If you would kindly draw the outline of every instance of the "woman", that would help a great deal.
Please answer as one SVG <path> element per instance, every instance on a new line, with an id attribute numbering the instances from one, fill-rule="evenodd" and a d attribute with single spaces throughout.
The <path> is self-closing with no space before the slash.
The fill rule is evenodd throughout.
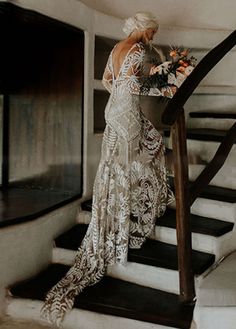
<path id="1" fill-rule="evenodd" d="M 164 164 L 164 146 L 162 137 L 149 121 L 142 114 L 139 103 L 140 82 L 145 69 L 144 65 L 145 45 L 149 44 L 158 28 L 158 24 L 154 16 L 148 13 L 138 13 L 133 17 L 127 19 L 124 28 L 127 38 L 116 45 L 109 56 L 103 77 L 103 84 L 111 94 L 105 110 L 106 126 L 103 138 L 101 157 L 94 184 L 93 195 L 92 218 L 85 237 L 76 255 L 75 262 L 64 278 L 48 292 L 42 312 L 51 322 L 59 324 L 62 320 L 66 311 L 73 307 L 74 298 L 87 286 L 96 283 L 104 276 L 107 266 L 117 263 L 125 265 L 127 261 L 128 248 L 140 248 L 147 237 L 153 232 L 156 218 L 162 216 L 168 203 L 173 201 L 173 195 L 168 186 L 166 178 L 166 170 Z M 157 90 L 157 95 L 162 94 Z"/>

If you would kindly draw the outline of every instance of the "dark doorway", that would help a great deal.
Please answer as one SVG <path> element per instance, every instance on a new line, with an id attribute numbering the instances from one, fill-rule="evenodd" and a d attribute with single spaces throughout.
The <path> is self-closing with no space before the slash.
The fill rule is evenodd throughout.
<path id="1" fill-rule="evenodd" d="M 16 194 L 19 199 L 22 192 L 25 208 L 30 213 L 30 208 L 27 202 L 32 202 L 34 192 L 38 203 L 38 209 L 42 211 L 40 204 L 40 190 L 43 198 L 42 207 L 47 210 L 81 196 L 82 190 L 82 140 L 83 96 L 84 48 L 84 36 L 83 31 L 35 12 L 23 9 L 8 3 L 1 3 L 0 8 L 0 27 L 1 43 L 0 66 L 0 92 L 3 96 L 3 114 L 2 135 L 3 139 L 2 160 L 2 182 L 1 186 L 2 200 L 7 196 L 8 204 L 3 202 L 1 211 L 2 221 L 9 218 L 8 212 L 10 196 Z M 14 218 L 14 212 L 9 210 L 10 217 Z M 22 213 L 22 209 L 15 209 L 16 213 Z M 27 193 L 30 197 L 27 201 Z"/>

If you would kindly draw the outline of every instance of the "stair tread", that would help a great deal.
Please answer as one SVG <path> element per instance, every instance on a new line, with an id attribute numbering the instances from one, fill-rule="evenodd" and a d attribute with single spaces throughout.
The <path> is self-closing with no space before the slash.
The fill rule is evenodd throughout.
<path id="1" fill-rule="evenodd" d="M 140 249 L 129 249 L 128 256 L 128 261 L 153 266 L 174 270 L 178 270 L 177 246 L 163 242 L 149 239 L 147 240 Z M 59 236 L 55 241 L 56 247 L 66 249 L 73 250 L 77 250 L 85 234 L 87 225 L 85 224 L 77 224 L 68 231 Z M 214 255 L 194 250 L 192 251 L 193 263 L 193 269 L 194 273 L 198 275 L 202 273 L 210 266 L 214 263 L 215 257 Z"/>
<path id="2" fill-rule="evenodd" d="M 189 328 L 191 322 L 194 305 L 184 304 L 179 301 L 179 295 L 141 286 L 139 285 L 108 277 L 104 277 L 100 282 L 92 286 L 86 288 L 75 300 L 74 307 L 100 313 L 118 316 L 148 322 L 185 329 Z M 69 266 L 58 264 L 53 264 L 33 278 L 15 285 L 11 287 L 11 294 L 16 297 L 35 300 L 44 300 L 46 292 L 60 280 L 65 274 L 69 270 Z"/>
<path id="3" fill-rule="evenodd" d="M 205 217 L 192 214 L 191 215 L 191 222 L 192 232 L 197 233 L 204 234 L 212 236 L 217 237 L 221 236 L 233 230 L 234 223 L 215 219 Z M 159 218 L 156 223 L 156 225 L 161 226 L 172 228 L 176 228 L 176 211 L 173 209 L 167 209 L 167 210 L 163 217 Z"/>
<path id="4" fill-rule="evenodd" d="M 220 187 L 208 185 L 205 190 L 200 194 L 200 198 L 201 197 L 209 199 L 221 201 L 225 202 L 234 203 L 236 202 L 236 190 L 231 189 L 227 188 Z M 192 182 L 191 184 L 193 184 Z"/>
<path id="5" fill-rule="evenodd" d="M 214 112 L 200 111 L 198 112 L 190 112 L 189 115 L 190 117 L 195 118 L 219 118 L 232 119 L 236 119 L 236 113 L 230 112 Z"/>
<path id="6" fill-rule="evenodd" d="M 218 129 L 202 128 L 188 128 L 186 132 L 187 134 L 187 139 L 199 140 L 208 142 L 209 141 L 221 142 L 225 136 L 227 131 Z M 170 131 L 166 129 L 164 132 L 164 135 L 168 137 L 170 135 Z"/>
<path id="7" fill-rule="evenodd" d="M 203 192 L 200 193 L 199 197 L 219 201 L 231 203 L 236 203 L 236 190 L 228 188 L 215 186 L 211 185 L 208 185 Z M 169 177 L 169 182 L 173 190 L 174 190 L 174 181 L 173 177 Z M 194 183 L 195 182 L 189 182 L 189 186 L 191 187 Z"/>
<path id="8" fill-rule="evenodd" d="M 191 214 L 192 232 L 197 233 L 204 234 L 216 237 L 221 236 L 228 232 L 229 232 L 233 229 L 234 223 L 215 219 L 205 217 Z M 176 229 L 176 210 L 167 208 L 166 212 L 162 217 L 157 219 L 156 224 L 158 226 L 160 226 L 172 228 Z M 91 211 L 92 207 L 92 200 L 89 200 L 82 203 L 82 209 L 87 211 Z"/>

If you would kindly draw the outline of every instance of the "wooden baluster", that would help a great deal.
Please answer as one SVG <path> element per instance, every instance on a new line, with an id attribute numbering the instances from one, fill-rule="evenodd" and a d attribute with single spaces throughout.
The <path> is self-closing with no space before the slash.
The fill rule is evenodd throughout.
<path id="1" fill-rule="evenodd" d="M 191 233 L 190 205 L 189 198 L 188 161 L 187 154 L 186 135 L 184 111 L 183 109 L 172 128 L 172 141 L 174 160 L 174 168 L 175 176 L 174 180 L 175 184 L 176 208 L 176 225 L 178 253 L 179 278 L 180 288 L 180 299 L 184 302 L 192 302 L 195 296 L 194 283 L 194 276 L 192 266 L 192 256 Z"/>

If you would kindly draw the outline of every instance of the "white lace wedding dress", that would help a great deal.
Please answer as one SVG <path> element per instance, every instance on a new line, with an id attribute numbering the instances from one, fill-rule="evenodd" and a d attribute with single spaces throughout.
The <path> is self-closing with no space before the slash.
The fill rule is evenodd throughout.
<path id="1" fill-rule="evenodd" d="M 145 49 L 142 43 L 135 43 L 127 54 L 116 78 L 114 76 L 112 60 L 112 50 L 107 63 L 103 78 L 103 83 L 110 93 L 110 97 L 105 110 L 106 127 L 104 132 L 101 157 L 94 184 L 93 194 L 92 217 L 85 237 L 76 255 L 74 264 L 67 273 L 48 293 L 42 310 L 43 316 L 53 323 L 60 324 L 66 312 L 73 307 L 74 298 L 87 286 L 94 284 L 100 280 L 105 274 L 107 266 L 117 263 L 126 264 L 127 260 L 128 248 L 140 248 L 145 240 L 153 231 L 156 219 L 164 214 L 167 204 L 173 201 L 174 197 L 167 184 L 166 171 L 164 164 L 164 146 L 162 136 L 144 116 L 141 111 L 139 102 L 140 80 L 143 70 Z"/>

